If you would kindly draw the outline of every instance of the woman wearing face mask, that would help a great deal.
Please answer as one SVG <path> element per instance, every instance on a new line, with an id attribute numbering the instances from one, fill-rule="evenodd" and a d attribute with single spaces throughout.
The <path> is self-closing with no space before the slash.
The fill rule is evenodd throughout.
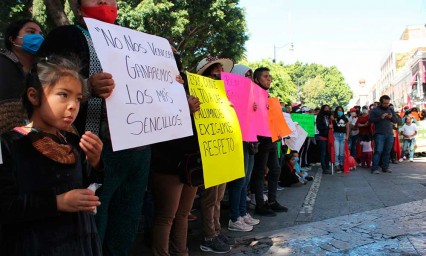
<path id="1" fill-rule="evenodd" d="M 21 96 L 25 89 L 25 78 L 35 60 L 35 54 L 39 48 L 44 39 L 41 34 L 42 32 L 39 24 L 34 21 L 27 19 L 12 22 L 7 28 L 4 34 L 4 43 L 6 50 L 0 53 L 0 105 L 0 134 L 12 128 L 23 124 L 26 116 L 20 100 Z"/>
<path id="2" fill-rule="evenodd" d="M 127 255 L 136 236 L 144 196 L 148 180 L 150 166 L 151 150 L 149 146 L 139 147 L 131 149 L 113 152 L 111 142 L 105 104 L 105 99 L 112 95 L 115 85 L 111 74 L 103 72 L 89 33 L 83 21 L 78 25 L 61 26 L 50 32 L 47 36 L 39 52 L 42 57 L 51 54 L 65 55 L 76 55 L 81 59 L 83 68 L 81 74 L 87 79 L 90 94 L 87 103 L 81 106 L 75 125 L 81 135 L 87 130 L 99 135 L 103 143 L 102 157 L 105 167 L 105 172 L 103 184 L 99 194 L 101 205 L 96 216 L 97 228 L 103 244 L 103 250 L 106 255 Z M 117 0 L 78 0 L 78 10 L 82 17 L 87 17 L 113 24 L 117 17 Z"/>
<path id="3" fill-rule="evenodd" d="M 349 123 L 348 119 L 344 114 L 343 107 L 337 106 L 331 118 L 333 125 L 333 131 L 335 139 L 334 148 L 335 146 L 335 158 L 336 172 L 339 173 L 342 171 L 344 163 L 344 149 L 346 141 L 348 141 L 350 132 Z"/>
<path id="4" fill-rule="evenodd" d="M 329 165 L 330 159 L 327 146 L 328 146 L 328 138 L 329 130 L 331 126 L 330 121 L 331 110 L 329 105 L 322 105 L 320 110 L 317 116 L 316 122 L 316 126 L 319 132 L 320 155 L 320 159 L 322 170 L 324 174 L 331 174 Z"/>

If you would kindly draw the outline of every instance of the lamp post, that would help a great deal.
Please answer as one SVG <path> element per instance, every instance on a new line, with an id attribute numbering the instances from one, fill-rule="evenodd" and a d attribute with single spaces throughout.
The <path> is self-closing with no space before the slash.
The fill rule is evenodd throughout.
<path id="1" fill-rule="evenodd" d="M 293 51 L 294 49 L 294 45 L 291 41 L 290 43 L 288 43 L 282 46 L 277 47 L 277 45 L 276 47 L 274 43 L 274 54 L 273 63 L 276 63 L 276 50 L 279 49 L 283 48 L 289 45 L 290 45 L 290 51 Z"/>

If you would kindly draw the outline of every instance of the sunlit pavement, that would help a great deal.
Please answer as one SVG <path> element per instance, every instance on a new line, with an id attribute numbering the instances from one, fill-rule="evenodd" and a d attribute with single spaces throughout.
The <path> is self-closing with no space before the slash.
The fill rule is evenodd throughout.
<path id="1" fill-rule="evenodd" d="M 223 232 L 237 239 L 237 243 L 228 255 L 426 255 L 426 158 L 416 158 L 413 163 L 407 161 L 396 165 L 391 164 L 392 173 L 371 174 L 369 170 L 360 168 L 347 174 L 324 175 L 314 167 L 310 173 L 315 177 L 314 181 L 304 185 L 288 188 L 278 192 L 278 201 L 289 208 L 289 213 L 280 213 L 275 217 L 255 217 L 261 219 L 261 223 L 255 227 L 252 232 L 232 232 L 227 230 L 228 212 L 224 209 L 221 215 Z M 199 246 L 201 239 L 201 220 L 190 223 L 189 243 L 190 255 L 213 255 L 213 253 L 205 253 L 200 251 Z M 142 241 L 140 236 L 132 251 L 131 255 L 149 255 L 149 249 L 141 245 Z M 201 218 L 199 211 L 194 212 Z"/>

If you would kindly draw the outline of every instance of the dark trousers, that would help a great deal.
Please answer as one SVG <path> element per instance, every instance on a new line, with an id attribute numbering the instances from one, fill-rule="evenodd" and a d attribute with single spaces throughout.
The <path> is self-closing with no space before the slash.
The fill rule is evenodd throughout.
<path id="1" fill-rule="evenodd" d="M 322 170 L 325 171 L 330 169 L 329 162 L 330 162 L 330 158 L 327 147 L 328 145 L 328 141 L 326 140 L 319 140 L 320 148 L 320 159 Z M 335 153 L 333 152 L 332 152 L 333 154 Z"/>
<path id="2" fill-rule="evenodd" d="M 143 200 L 149 176 L 151 153 L 150 146 L 139 150 L 126 150 L 113 152 L 112 149 L 104 144 L 102 155 L 102 159 L 104 163 L 104 179 L 99 196 L 101 204 L 98 208 L 98 212 L 95 217 L 99 234 L 103 244 L 104 255 L 112 255 L 116 256 L 127 255 L 130 248 L 136 236 L 140 218 Z"/>
<path id="3" fill-rule="evenodd" d="M 277 186 L 281 170 L 279 164 L 277 152 L 277 147 L 276 143 L 271 142 L 267 140 L 261 140 L 259 146 L 259 150 L 257 154 L 255 154 L 254 165 L 252 176 L 252 189 L 254 192 L 257 206 L 259 207 L 263 206 L 264 202 L 263 197 L 263 188 L 264 180 L 267 168 L 267 166 L 269 170 L 268 179 L 268 201 L 272 202 L 276 201 L 276 196 Z"/>

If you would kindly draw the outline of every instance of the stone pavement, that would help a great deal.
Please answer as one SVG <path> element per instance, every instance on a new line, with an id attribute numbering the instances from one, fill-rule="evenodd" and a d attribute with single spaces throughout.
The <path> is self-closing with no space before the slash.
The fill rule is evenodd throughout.
<path id="1" fill-rule="evenodd" d="M 288 188 L 278 192 L 278 201 L 289 208 L 289 213 L 280 213 L 275 217 L 258 217 L 262 222 L 251 232 L 232 232 L 227 230 L 228 212 L 224 206 L 221 215 L 222 231 L 236 238 L 238 243 L 228 255 L 426 255 L 426 158 L 417 158 L 414 163 L 406 162 L 391 166 L 393 173 L 382 173 L 378 175 L 372 175 L 368 170 L 359 168 L 348 174 L 324 175 L 315 168 L 310 173 L 316 178 L 307 185 Z M 190 223 L 189 242 L 190 255 L 213 255 L 213 253 L 205 253 L 200 251 L 199 246 L 201 239 L 201 220 Z M 150 255 L 149 249 L 144 246 L 141 234 L 136 241 L 130 255 Z M 198 210 L 194 213 L 201 217 Z M 198 209 L 196 201 L 194 207 Z"/>

